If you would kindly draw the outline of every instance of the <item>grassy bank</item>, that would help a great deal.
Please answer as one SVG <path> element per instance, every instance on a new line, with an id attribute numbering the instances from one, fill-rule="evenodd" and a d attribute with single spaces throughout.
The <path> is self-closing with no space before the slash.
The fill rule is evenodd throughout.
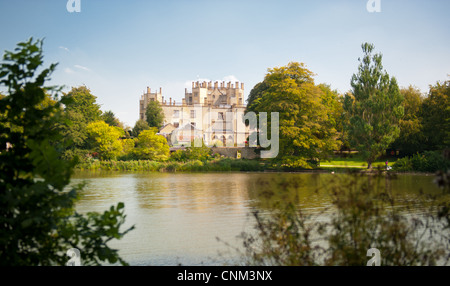
<path id="1" fill-rule="evenodd" d="M 268 161 L 260 160 L 253 160 L 226 158 L 220 158 L 208 161 L 192 160 L 186 162 L 170 161 L 162 162 L 145 160 L 115 161 L 88 160 L 80 163 L 76 166 L 76 170 L 87 171 L 136 171 L 159 172 L 211 172 L 252 171 L 256 172 L 263 171 L 305 171 L 305 169 L 294 169 L 283 167 L 277 167 L 273 165 Z M 368 166 L 360 158 L 335 158 L 330 161 L 321 163 L 320 166 L 311 170 L 332 171 L 362 170 Z M 376 168 L 379 166 L 384 168 L 384 162 L 380 161 L 372 165 Z"/>
<path id="2" fill-rule="evenodd" d="M 161 172 L 206 172 L 210 171 L 215 172 L 238 171 L 263 171 L 268 168 L 265 163 L 258 160 L 233 159 L 229 158 L 223 158 L 210 161 L 204 161 L 196 160 L 185 162 L 179 162 L 173 161 L 161 162 L 144 160 L 132 161 L 107 161 L 93 160 L 82 162 L 76 166 L 76 170 L 87 170 L 96 171 L 100 170 L 113 171 L 138 171 Z"/>

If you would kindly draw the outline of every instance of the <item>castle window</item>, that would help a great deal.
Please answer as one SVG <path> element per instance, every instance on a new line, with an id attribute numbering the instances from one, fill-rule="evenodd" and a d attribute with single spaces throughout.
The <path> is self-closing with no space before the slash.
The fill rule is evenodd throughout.
<path id="1" fill-rule="evenodd" d="M 196 92 L 194 92 L 194 96 L 197 97 L 198 95 L 198 93 Z"/>
<path id="2" fill-rule="evenodd" d="M 196 118 L 196 114 L 195 110 L 191 110 L 190 113 L 190 118 Z"/>
<path id="3" fill-rule="evenodd" d="M 176 122 L 173 124 L 175 128 L 178 128 L 179 126 L 179 122 Z"/>
<path id="4" fill-rule="evenodd" d="M 179 110 L 174 110 L 173 117 L 175 118 L 179 118 Z"/>

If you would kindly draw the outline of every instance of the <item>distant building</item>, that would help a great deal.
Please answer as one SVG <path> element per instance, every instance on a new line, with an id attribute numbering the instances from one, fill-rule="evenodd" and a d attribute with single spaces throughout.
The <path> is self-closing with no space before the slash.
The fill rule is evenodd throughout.
<path id="1" fill-rule="evenodd" d="M 233 83 L 217 82 L 192 82 L 192 91 L 185 90 L 185 95 L 181 103 L 177 103 L 170 97 L 168 102 L 162 95 L 162 88 L 152 93 L 150 88 L 141 96 L 140 103 L 140 119 L 146 120 L 145 110 L 150 101 L 157 101 L 160 103 L 165 115 L 163 131 L 167 135 L 167 130 L 171 130 L 169 123 L 176 129 L 170 132 L 183 132 L 175 136 L 177 142 L 172 142 L 173 145 L 178 144 L 196 138 L 202 138 L 207 145 L 213 145 L 215 141 L 220 141 L 223 146 L 231 147 L 237 144 L 245 144 L 250 131 L 243 123 L 243 115 L 246 107 L 244 104 L 244 84 L 238 82 Z M 192 133 L 186 136 L 186 132 Z"/>

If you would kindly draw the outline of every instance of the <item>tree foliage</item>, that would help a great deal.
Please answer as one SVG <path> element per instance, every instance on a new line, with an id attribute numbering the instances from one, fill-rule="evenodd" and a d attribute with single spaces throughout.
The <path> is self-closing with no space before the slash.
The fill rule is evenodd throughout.
<path id="1" fill-rule="evenodd" d="M 349 121 L 346 127 L 351 145 L 359 151 L 368 164 L 369 169 L 373 163 L 400 134 L 399 121 L 403 115 L 402 97 L 399 90 L 396 79 L 390 76 L 383 70 L 381 54 L 372 54 L 375 47 L 371 44 L 366 43 L 362 45 L 364 56 L 360 62 L 358 73 L 353 75 L 351 81 L 352 91 L 352 95 L 347 95 L 344 104 L 344 109 L 349 115 Z"/>
<path id="2" fill-rule="evenodd" d="M 137 121 L 136 122 L 134 128 L 133 126 L 132 134 L 134 137 L 138 137 L 141 132 L 145 130 L 149 130 L 150 128 L 149 124 L 144 120 L 139 120 Z"/>
<path id="3" fill-rule="evenodd" d="M 164 120 L 164 113 L 158 101 L 150 101 L 146 109 L 146 120 L 149 126 L 152 127 L 161 128 L 163 124 Z"/>
<path id="4" fill-rule="evenodd" d="M 137 145 L 135 149 L 135 154 L 138 159 L 148 160 L 163 161 L 168 160 L 170 153 L 170 149 L 168 145 L 165 137 L 156 134 L 156 130 L 154 128 L 149 130 L 145 130 L 140 133 L 137 139 Z"/>
<path id="5" fill-rule="evenodd" d="M 399 137 L 393 142 L 392 147 L 393 148 L 401 151 L 402 155 L 411 155 L 417 152 L 423 151 L 423 145 L 424 137 L 422 131 L 422 115 L 421 117 L 423 97 L 419 89 L 412 86 L 408 86 L 410 87 L 399 89 L 404 99 L 402 104 L 404 111 L 404 116 L 399 120 L 400 133 Z"/>
<path id="6" fill-rule="evenodd" d="M 97 121 L 89 124 L 86 128 L 87 133 L 91 148 L 100 155 L 100 158 L 108 160 L 115 159 L 119 156 L 122 151 L 122 143 L 118 140 L 124 135 L 124 131 L 118 127 L 114 127 L 109 125 L 103 121 Z"/>
<path id="7" fill-rule="evenodd" d="M 442 83 L 438 82 L 430 88 L 428 96 L 424 99 L 422 107 L 423 129 L 425 150 L 442 150 L 450 147 L 450 79 Z"/>
<path id="8" fill-rule="evenodd" d="M 313 78 L 314 74 L 301 63 L 291 62 L 286 66 L 270 69 L 263 82 L 255 86 L 255 89 L 251 91 L 252 97 L 247 111 L 262 112 L 279 112 L 279 119 L 280 149 L 277 159 L 283 164 L 292 167 L 310 168 L 316 162 L 325 157 L 333 150 L 337 149 L 339 145 L 337 126 L 339 104 L 338 95 L 325 85 L 316 85 Z"/>
<path id="9" fill-rule="evenodd" d="M 43 62 L 42 47 L 42 40 L 20 42 L 14 52 L 6 51 L 0 66 L 0 85 L 7 87 L 7 95 L 0 100 L 0 147 L 0 225 L 2 229 L 0 233 L 0 265 L 63 265 L 70 259 L 65 255 L 69 248 L 80 248 L 83 265 L 97 265 L 104 261 L 126 264 L 119 256 L 116 250 L 109 248 L 107 242 L 113 239 L 119 239 L 131 229 L 120 231 L 125 218 L 122 202 L 101 214 L 95 213 L 80 215 L 74 211 L 74 204 L 79 187 L 67 190 L 73 166 L 72 162 L 59 160 L 60 154 L 53 144 L 63 139 L 54 125 L 62 120 L 62 104 L 68 104 L 64 98 L 51 104 L 44 104 L 47 91 L 56 96 L 61 89 L 54 87 L 45 87 L 45 82 L 56 68 L 56 64 L 52 64 L 38 73 Z"/>

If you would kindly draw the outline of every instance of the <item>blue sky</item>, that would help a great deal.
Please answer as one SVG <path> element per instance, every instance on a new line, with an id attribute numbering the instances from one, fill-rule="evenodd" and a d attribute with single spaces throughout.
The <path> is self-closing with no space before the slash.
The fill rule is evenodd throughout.
<path id="1" fill-rule="evenodd" d="M 244 82 L 246 97 L 254 85 L 263 80 L 268 68 L 285 65 L 292 61 L 304 62 L 316 75 L 316 82 L 329 84 L 342 93 L 350 90 L 350 77 L 356 72 L 363 42 L 373 43 L 377 52 L 382 52 L 384 67 L 390 75 L 396 77 L 400 86 L 414 85 L 426 92 L 430 84 L 448 79 L 450 72 L 450 1 L 444 0 L 419 1 L 411 0 L 380 0 L 381 12 L 369 13 L 366 8 L 367 0 L 318 0 L 274 1 L 255 0 L 201 1 L 174 0 L 156 1 L 81 0 L 81 13 L 69 13 L 66 8 L 67 0 L 0 0 L 0 50 L 14 50 L 16 44 L 31 37 L 44 39 L 44 52 L 46 65 L 55 62 L 59 63 L 57 70 L 53 75 L 51 83 L 69 87 L 83 85 L 89 87 L 104 111 L 111 110 L 127 125 L 133 126 L 138 117 L 139 98 L 148 85 L 153 90 L 162 87 L 165 98 L 171 97 L 180 103 L 186 86 L 190 90 L 190 82 L 198 80 L 228 80 Z"/>

